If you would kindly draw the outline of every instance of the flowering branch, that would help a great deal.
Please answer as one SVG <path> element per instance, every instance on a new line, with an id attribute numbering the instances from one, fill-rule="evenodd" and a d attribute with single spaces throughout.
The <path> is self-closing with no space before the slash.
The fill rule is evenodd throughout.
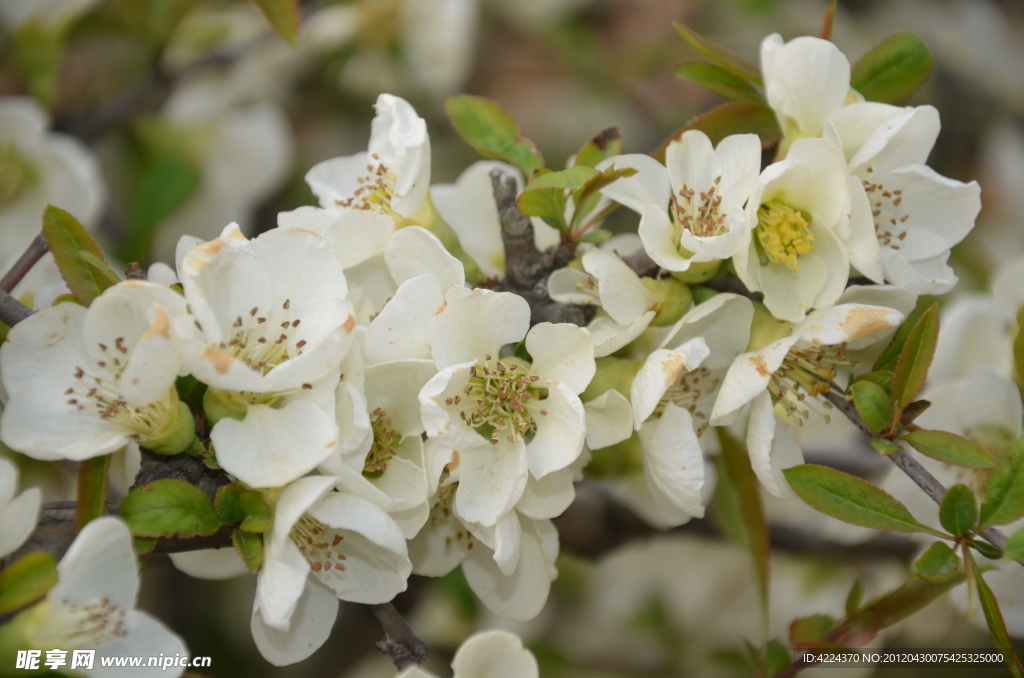
<path id="1" fill-rule="evenodd" d="M 425 658 L 427 653 L 426 645 L 416 637 L 406 621 L 391 603 L 369 605 L 385 633 L 385 637 L 375 645 L 382 653 L 389 654 L 398 670 L 402 670 L 411 665 L 420 665 Z"/>

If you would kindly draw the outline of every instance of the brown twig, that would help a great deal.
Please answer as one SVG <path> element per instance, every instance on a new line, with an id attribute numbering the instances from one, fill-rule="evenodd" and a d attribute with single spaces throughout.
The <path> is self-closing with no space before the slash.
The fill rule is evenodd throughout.
<path id="1" fill-rule="evenodd" d="M 5 291 L 0 290 L 0 321 L 11 327 L 22 321 L 31 315 L 33 311 L 21 303 Z"/>
<path id="2" fill-rule="evenodd" d="M 17 285 L 31 269 L 48 251 L 47 244 L 41 232 L 32 241 L 28 247 L 11 268 L 0 280 L 0 290 L 10 294 Z"/>
<path id="3" fill-rule="evenodd" d="M 382 653 L 390 655 L 393 662 L 399 671 L 411 665 L 420 665 L 427 655 L 427 649 L 424 643 L 417 638 L 403 617 L 391 603 L 383 603 L 369 606 L 383 629 L 385 637 L 375 645 Z"/>

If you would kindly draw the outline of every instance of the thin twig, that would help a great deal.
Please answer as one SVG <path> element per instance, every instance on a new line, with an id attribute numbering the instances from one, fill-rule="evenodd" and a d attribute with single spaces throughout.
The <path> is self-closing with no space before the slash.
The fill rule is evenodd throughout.
<path id="1" fill-rule="evenodd" d="M 403 617 L 391 603 L 369 605 L 385 633 L 385 638 L 375 645 L 382 653 L 390 655 L 393 662 L 399 671 L 404 669 L 411 665 L 420 665 L 427 655 L 427 649 L 424 643 L 417 638 Z"/>
<path id="2" fill-rule="evenodd" d="M 47 244 L 41 232 L 32 241 L 28 247 L 11 268 L 0 280 L 0 290 L 10 294 L 17 285 L 28 273 L 35 264 L 45 255 L 48 250 Z"/>
<path id="3" fill-rule="evenodd" d="M 22 321 L 31 315 L 33 311 L 21 303 L 5 291 L 0 290 L 0 321 L 11 327 Z"/>

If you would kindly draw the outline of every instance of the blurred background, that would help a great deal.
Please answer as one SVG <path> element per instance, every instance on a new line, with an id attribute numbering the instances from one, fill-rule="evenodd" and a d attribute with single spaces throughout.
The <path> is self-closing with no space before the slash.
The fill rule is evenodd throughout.
<path id="1" fill-rule="evenodd" d="M 674 77 L 676 65 L 699 58 L 674 31 L 672 22 L 683 22 L 756 63 L 763 36 L 819 35 L 825 0 L 367 0 L 302 2 L 302 30 L 291 48 L 272 32 L 253 3 L 200 0 L 0 0 L 0 262 L 10 265 L 39 230 L 42 207 L 52 201 L 80 217 L 116 262 L 173 263 L 175 242 L 185 233 L 209 239 L 234 220 L 251 236 L 275 226 L 277 212 L 316 202 L 302 178 L 316 162 L 366 149 L 375 98 L 383 91 L 407 98 L 428 122 L 433 156 L 432 183 L 451 183 L 477 156 L 453 131 L 442 113 L 445 96 L 461 91 L 491 97 L 508 110 L 555 168 L 604 127 L 618 126 L 627 152 L 650 152 L 691 117 L 720 103 L 718 96 Z M 491 615 L 476 601 L 458 570 L 440 581 L 415 578 L 395 602 L 430 649 L 429 667 L 444 677 L 454 648 L 476 629 L 503 627 L 519 632 L 537 656 L 545 678 L 600 678 L 753 675 L 743 638 L 758 639 L 758 611 L 747 556 L 718 531 L 713 517 L 659 535 L 613 504 L 600 482 L 588 481 L 559 525 L 562 541 L 558 579 L 540 619 L 515 625 Z M 984 207 L 975 232 L 954 250 L 952 262 L 962 281 L 952 296 L 988 289 L 994 270 L 1024 253 L 1024 4 L 1017 0 L 848 0 L 839 2 L 832 38 L 852 62 L 891 32 L 909 29 L 921 33 L 935 54 L 935 68 L 929 83 L 908 103 L 936 105 L 944 126 L 929 164 L 942 175 L 982 183 Z M 382 633 L 366 607 L 344 604 L 330 640 L 306 662 L 279 670 L 265 664 L 248 632 L 255 576 L 213 582 L 190 579 L 161 555 L 150 560 L 144 575 L 143 605 L 184 637 L 193 654 L 213 657 L 203 676 L 384 678 L 396 672 L 372 646 Z M 768 507 L 773 529 L 771 633 L 783 639 L 793 618 L 821 613 L 842 616 L 848 590 L 860 578 L 869 596 L 900 584 L 919 546 L 898 538 L 871 538 L 795 503 Z M 989 647 L 988 635 L 954 599 L 945 599 L 878 639 L 886 647 Z M 860 442 L 841 426 L 804 435 L 808 455 L 877 479 L 888 469 L 849 452 Z M 73 497 L 74 471 L 7 453 L 19 462 L 24 487 L 40 485 L 47 501 Z M 951 669 L 823 670 L 827 676 L 1003 676 L 1003 668 Z M 48 159 L 46 182 L 18 163 L 25 154 Z M 621 210 L 613 227 L 634 229 L 636 217 Z"/>

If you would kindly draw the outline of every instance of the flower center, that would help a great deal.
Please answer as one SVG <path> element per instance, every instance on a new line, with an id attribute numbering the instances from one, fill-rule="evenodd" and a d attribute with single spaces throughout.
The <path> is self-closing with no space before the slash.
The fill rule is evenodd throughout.
<path id="1" fill-rule="evenodd" d="M 302 354 L 306 341 L 302 339 L 294 342 L 295 330 L 300 324 L 301 320 L 288 312 L 290 308 L 290 300 L 285 300 L 280 309 L 272 308 L 263 314 L 258 307 L 254 307 L 244 316 L 238 316 L 232 326 L 230 338 L 219 343 L 220 351 L 234 356 L 254 371 L 265 375 L 276 366 L 292 358 Z"/>
<path id="2" fill-rule="evenodd" d="M 755 228 L 757 239 L 765 256 L 775 263 L 784 265 L 793 270 L 799 270 L 798 256 L 810 253 L 813 248 L 814 236 L 810 233 L 808 216 L 803 213 L 790 207 L 779 201 L 774 200 L 761 205 L 758 211 L 758 223 Z"/>
<path id="3" fill-rule="evenodd" d="M 328 527 L 305 512 L 293 527 L 290 533 L 290 537 L 309 564 L 313 572 L 323 579 L 332 571 L 344 571 L 346 557 L 339 547 L 345 538 L 338 530 Z"/>
<path id="4" fill-rule="evenodd" d="M 95 648 L 126 636 L 129 630 L 126 626 L 127 612 L 105 597 L 100 599 L 82 603 L 69 603 L 66 599 L 58 606 L 48 600 L 40 606 L 41 623 L 30 631 L 27 639 L 32 646 L 42 648 L 58 648 L 69 650 L 88 648 Z"/>
<path id="5" fill-rule="evenodd" d="M 540 377 L 528 375 L 529 365 L 517 358 L 507 364 L 488 356 L 470 369 L 470 379 L 464 390 L 465 398 L 457 396 L 445 400 L 446 405 L 460 407 L 460 418 L 469 426 L 475 429 L 496 445 L 503 436 L 508 442 L 514 442 L 518 436 L 523 436 L 534 430 L 536 425 L 531 414 L 525 406 L 530 399 L 538 396 L 538 390 L 531 386 Z M 540 415 L 546 415 L 546 410 L 540 409 Z"/>
<path id="6" fill-rule="evenodd" d="M 713 405 L 718 388 L 721 382 L 721 375 L 714 373 L 706 367 L 699 367 L 698 369 L 684 373 L 676 383 L 669 386 L 651 417 L 660 417 L 668 403 L 684 408 L 691 414 L 697 436 L 701 437 L 709 426 L 709 418 L 707 410 Z"/>
<path id="7" fill-rule="evenodd" d="M 386 411 L 381 408 L 376 408 L 371 414 L 371 429 L 373 433 L 373 441 L 364 463 L 363 475 L 370 477 L 379 477 L 387 468 L 389 462 L 397 453 L 397 447 L 401 442 L 401 437 L 392 427 L 392 420 L 387 417 Z"/>
<path id="8" fill-rule="evenodd" d="M 38 176 L 36 171 L 12 145 L 0 146 L 0 207 L 13 203 L 18 198 L 37 181 Z"/>
<path id="9" fill-rule="evenodd" d="M 395 194 L 396 174 L 381 161 L 379 155 L 375 153 L 371 156 L 375 163 L 366 165 L 366 174 L 356 178 L 359 186 L 350 198 L 334 201 L 338 206 L 349 209 L 372 211 L 391 217 L 397 222 L 406 218 L 392 209 L 391 202 Z"/>
<path id="10" fill-rule="evenodd" d="M 678 226 L 689 231 L 696 237 L 708 237 L 721 235 L 727 232 L 726 218 L 721 211 L 722 196 L 718 192 L 721 175 L 714 179 L 712 187 L 706 192 L 699 192 L 699 199 L 696 191 L 687 187 L 685 183 L 671 197 L 672 203 L 671 207 L 673 220 Z"/>
<path id="11" fill-rule="evenodd" d="M 827 346 L 803 349 L 791 349 L 769 381 L 768 389 L 774 404 L 782 403 L 786 414 L 802 426 L 802 419 L 810 418 L 808 408 L 801 409 L 800 405 L 809 394 L 813 397 L 827 393 L 840 365 L 853 365 L 857 363 L 844 355 L 846 343 L 835 346 Z M 827 409 L 832 409 L 832 404 L 822 399 L 821 403 Z M 826 414 L 823 419 L 830 424 L 830 416 Z M 800 417 L 792 416 L 799 413 Z"/>
<path id="12" fill-rule="evenodd" d="M 862 179 L 862 183 L 869 199 L 877 238 L 880 245 L 889 247 L 894 250 L 900 250 L 900 244 L 907 236 L 907 232 L 901 225 L 909 219 L 909 215 L 902 206 L 902 189 L 887 190 L 880 182 L 872 182 L 866 179 Z M 874 167 L 868 167 L 866 173 L 874 173 Z"/>

